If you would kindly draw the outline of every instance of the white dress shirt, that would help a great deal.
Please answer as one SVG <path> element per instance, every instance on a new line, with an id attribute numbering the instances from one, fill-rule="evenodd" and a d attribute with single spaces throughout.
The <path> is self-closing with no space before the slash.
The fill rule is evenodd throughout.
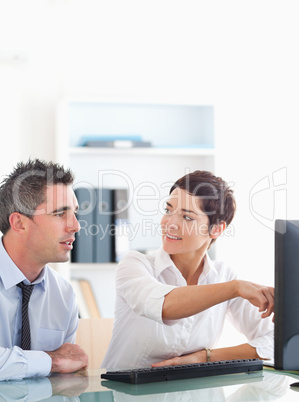
<path id="1" fill-rule="evenodd" d="M 0 238 L 0 318 L 1 322 L 0 329 L 0 380 L 15 379 L 36 376 L 45 376 L 50 373 L 52 361 L 49 355 L 44 352 L 56 350 L 65 342 L 74 342 L 78 321 L 78 313 L 77 304 L 74 292 L 70 284 L 58 274 L 48 266 L 44 267 L 40 275 L 32 284 L 35 284 L 29 303 L 29 317 L 31 333 L 31 350 L 27 351 L 20 348 L 21 342 L 22 312 L 22 290 L 15 285 L 22 281 L 29 282 L 8 255 Z"/>
<path id="2" fill-rule="evenodd" d="M 165 295 L 175 288 L 188 285 L 181 273 L 175 266 L 169 255 L 161 248 L 155 254 L 145 255 L 135 251 L 129 252 L 118 265 L 116 276 L 116 291 L 115 318 L 112 339 L 101 367 L 109 369 L 140 367 L 147 367 L 154 363 L 177 356 L 188 354 L 206 348 L 213 348 L 217 343 L 223 329 L 225 318 L 229 318 L 237 329 L 246 336 L 250 345 L 256 348 L 258 355 L 262 358 L 273 358 L 274 338 L 273 324 L 271 318 L 261 319 L 259 310 L 247 301 L 238 297 L 214 306 L 202 312 L 190 317 L 174 321 L 162 322 L 162 308 Z M 198 280 L 198 285 L 210 284 L 230 281 L 236 278 L 235 273 L 222 262 L 212 262 L 206 254 L 203 271 Z"/>

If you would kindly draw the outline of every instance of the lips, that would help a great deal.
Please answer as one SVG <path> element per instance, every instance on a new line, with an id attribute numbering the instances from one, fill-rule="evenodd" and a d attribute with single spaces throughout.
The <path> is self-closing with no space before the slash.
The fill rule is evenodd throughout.
<path id="1" fill-rule="evenodd" d="M 175 236 L 171 235 L 168 233 L 166 233 L 166 237 L 171 240 L 182 240 L 182 238 Z"/>
<path id="2" fill-rule="evenodd" d="M 73 237 L 72 239 L 68 239 L 62 242 L 60 242 L 60 244 L 65 245 L 70 248 L 72 248 L 72 245 L 74 241 Z"/>

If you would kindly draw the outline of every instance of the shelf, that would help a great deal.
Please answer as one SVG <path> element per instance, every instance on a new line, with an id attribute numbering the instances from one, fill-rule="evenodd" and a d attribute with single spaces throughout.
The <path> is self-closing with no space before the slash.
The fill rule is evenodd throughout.
<path id="1" fill-rule="evenodd" d="M 70 266 L 72 273 L 73 271 L 96 270 L 94 271 L 103 270 L 115 270 L 118 264 L 116 263 L 73 263 L 71 262 L 69 266 Z"/>
<path id="2" fill-rule="evenodd" d="M 129 156 L 138 155 L 154 156 L 163 155 L 177 155 L 188 156 L 192 155 L 197 156 L 214 156 L 215 152 L 214 148 L 175 148 L 157 148 L 153 147 L 145 148 L 128 148 L 124 149 L 120 148 L 102 148 L 74 147 L 70 147 L 70 155 L 80 155 L 84 156 L 93 155 L 111 155 L 115 156 L 120 155 L 125 155 Z"/>

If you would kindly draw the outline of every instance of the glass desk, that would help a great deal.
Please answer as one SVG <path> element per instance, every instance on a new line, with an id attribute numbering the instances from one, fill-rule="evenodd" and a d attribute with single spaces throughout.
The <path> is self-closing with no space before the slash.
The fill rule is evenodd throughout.
<path id="1" fill-rule="evenodd" d="M 266 368 L 261 372 L 246 374 L 237 374 L 155 383 L 134 385 L 100 379 L 100 374 L 106 370 L 96 369 L 70 374 L 53 375 L 49 377 L 26 379 L 18 381 L 6 381 L 0 382 L 0 402 L 9 401 L 29 402 L 40 401 L 59 402 L 57 401 L 90 402 L 163 402 L 206 401 L 210 402 L 235 401 L 268 401 L 277 400 L 290 402 L 299 400 L 299 387 L 290 387 L 291 383 L 299 382 L 299 373 L 276 371 L 270 368 Z"/>

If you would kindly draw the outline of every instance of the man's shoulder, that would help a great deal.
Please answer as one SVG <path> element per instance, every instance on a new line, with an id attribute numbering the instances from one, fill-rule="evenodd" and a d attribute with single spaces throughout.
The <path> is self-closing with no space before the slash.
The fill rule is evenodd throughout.
<path id="1" fill-rule="evenodd" d="M 69 290 L 73 291 L 73 289 L 71 283 L 64 277 L 54 269 L 46 264 L 45 268 L 46 270 L 46 274 L 48 285 L 49 286 L 56 286 L 64 290 Z"/>

